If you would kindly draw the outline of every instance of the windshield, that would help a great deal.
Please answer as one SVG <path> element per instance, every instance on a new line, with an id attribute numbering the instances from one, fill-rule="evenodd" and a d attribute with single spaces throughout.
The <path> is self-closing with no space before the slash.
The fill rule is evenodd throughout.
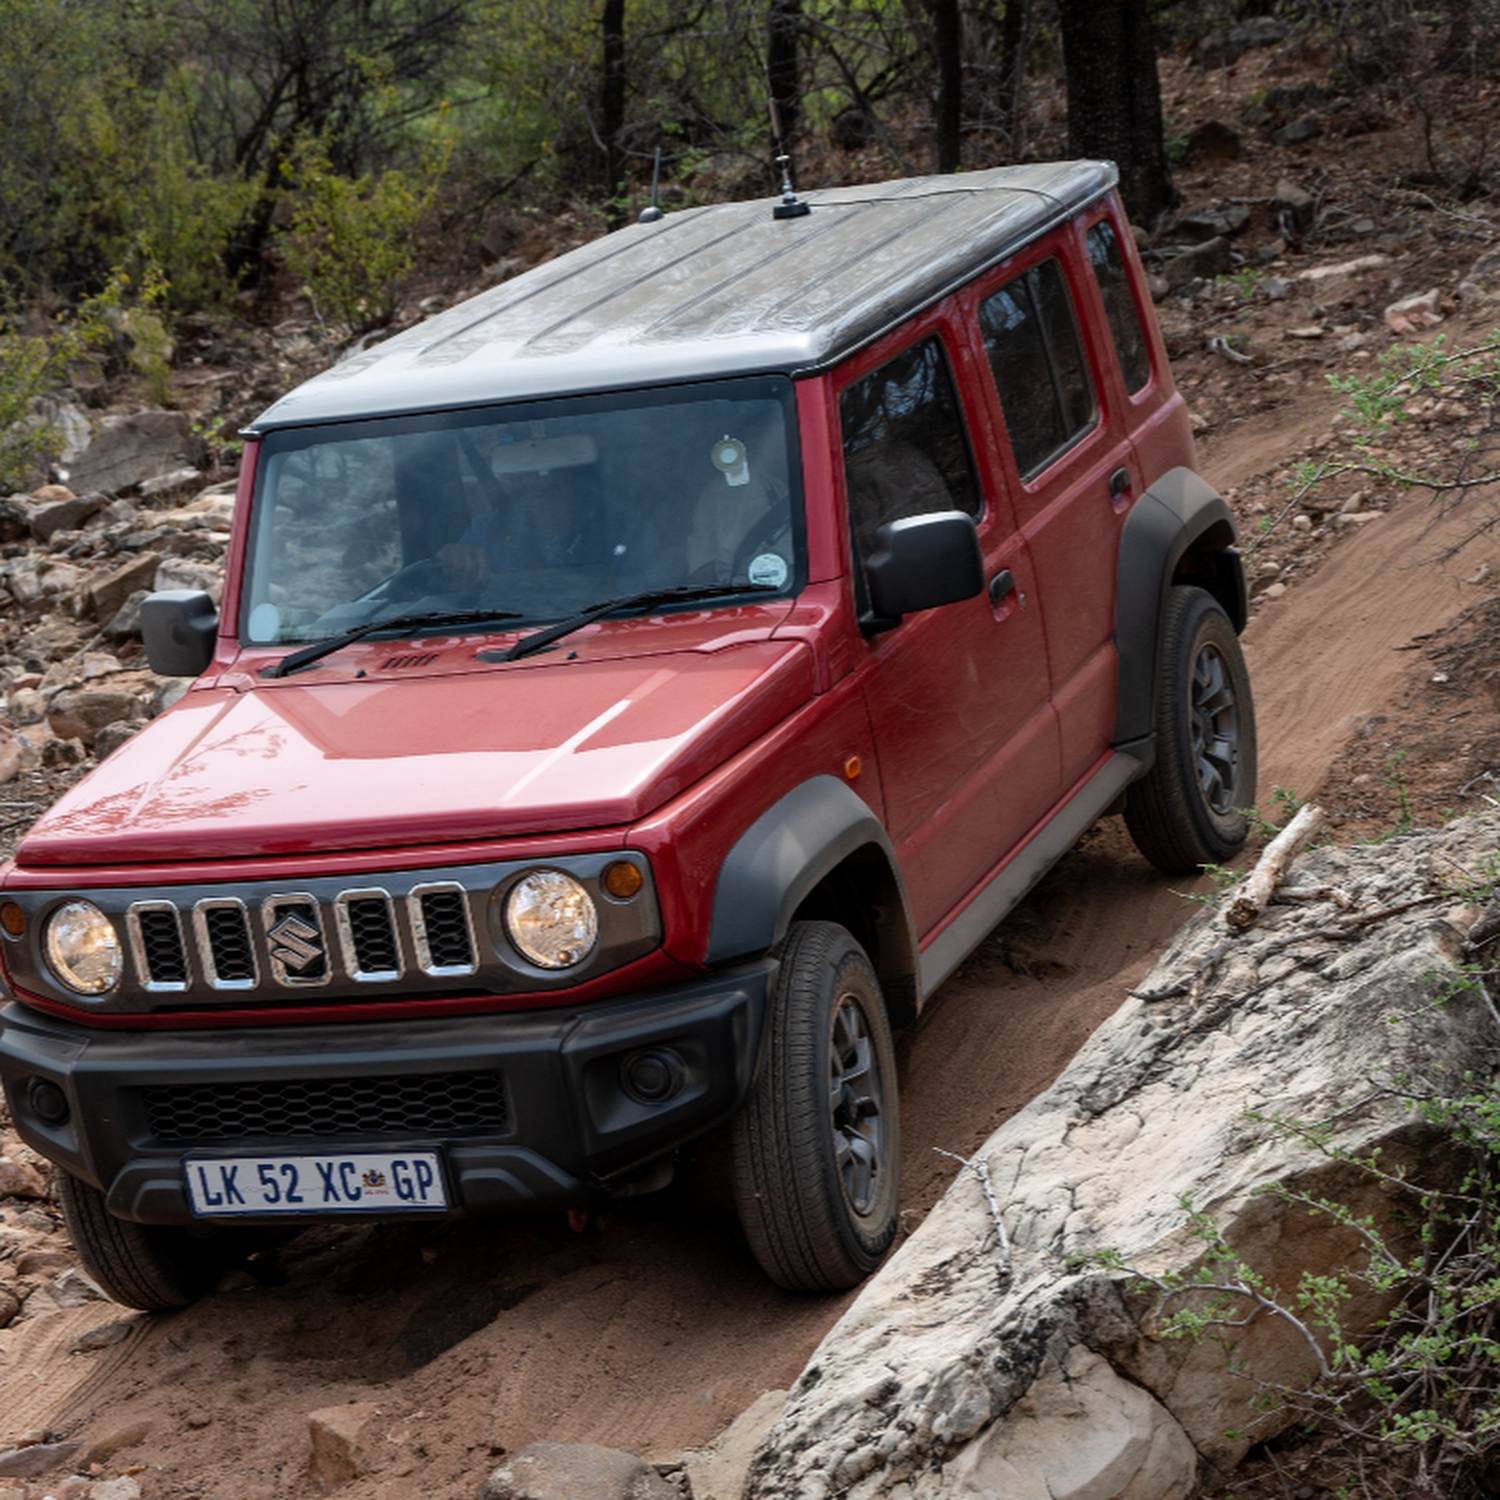
<path id="1" fill-rule="evenodd" d="M 652 590 L 722 584 L 725 604 L 792 594 L 803 576 L 792 382 L 781 377 L 760 377 L 656 391 L 273 431 L 264 440 L 257 476 L 241 629 L 246 644 L 269 645 L 316 641 L 391 616 L 474 610 L 505 611 L 525 626 L 574 614 L 606 599 Z"/>

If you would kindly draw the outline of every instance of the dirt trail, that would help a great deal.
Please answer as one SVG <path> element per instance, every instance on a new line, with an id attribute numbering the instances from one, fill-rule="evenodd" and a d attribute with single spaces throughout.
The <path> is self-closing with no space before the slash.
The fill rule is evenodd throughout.
<path id="1" fill-rule="evenodd" d="M 307 1413 L 349 1401 L 378 1402 L 376 1471 L 339 1492 L 348 1500 L 395 1500 L 419 1490 L 432 1500 L 469 1500 L 499 1456 L 540 1438 L 624 1446 L 659 1461 L 708 1441 L 763 1390 L 789 1384 L 848 1298 L 801 1298 L 769 1288 L 742 1244 L 727 1195 L 722 1142 L 709 1140 L 669 1192 L 622 1206 L 580 1235 L 551 1219 L 498 1227 L 458 1224 L 431 1233 L 399 1226 L 340 1226 L 296 1235 L 268 1256 L 261 1275 L 179 1314 L 147 1319 L 95 1304 L 0 1331 L 0 1403 L 7 1431 L 74 1429 L 86 1443 L 142 1420 L 153 1424 L 145 1442 L 130 1452 L 149 1500 L 210 1495 L 232 1500 L 306 1493 Z M 907 1223 L 914 1226 L 956 1171 L 942 1151 L 966 1154 L 1056 1075 L 1184 918 L 1183 884 L 1158 877 L 1132 850 L 1117 819 L 1103 821 L 951 979 L 902 1042 Z M 1261 611 L 1245 637 L 1257 691 L 1264 789 L 1283 784 L 1311 796 L 1362 717 L 1378 713 L 1398 694 L 1415 658 L 1398 648 L 1450 621 L 1465 602 L 1461 585 L 1433 567 L 1414 567 L 1426 513 L 1413 499 L 1342 540 L 1316 576 Z M 130 1327 L 123 1341 L 94 1353 L 65 1352 L 82 1331 L 118 1318 Z M 1237 440 L 1207 462 L 1210 477 L 1226 487 L 1257 445 Z"/>

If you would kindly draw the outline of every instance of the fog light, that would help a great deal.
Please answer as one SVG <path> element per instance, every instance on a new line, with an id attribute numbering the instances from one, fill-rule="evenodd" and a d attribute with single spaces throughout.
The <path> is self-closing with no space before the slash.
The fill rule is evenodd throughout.
<path id="1" fill-rule="evenodd" d="M 665 1103 L 682 1091 L 686 1076 L 682 1059 L 671 1049 L 648 1049 L 629 1054 L 621 1064 L 621 1081 L 625 1092 L 637 1102 L 650 1105 Z"/>
<path id="2" fill-rule="evenodd" d="M 31 1112 L 46 1125 L 60 1126 L 68 1120 L 70 1113 L 67 1097 L 57 1085 L 45 1079 L 34 1079 L 29 1087 L 28 1096 Z"/>

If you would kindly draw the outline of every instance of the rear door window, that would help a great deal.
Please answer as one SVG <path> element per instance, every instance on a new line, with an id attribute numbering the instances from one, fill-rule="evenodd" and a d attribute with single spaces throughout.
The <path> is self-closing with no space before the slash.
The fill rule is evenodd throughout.
<path id="1" fill-rule="evenodd" d="M 979 304 L 979 321 L 1017 468 L 1023 480 L 1029 480 L 1096 426 L 1098 418 L 1098 402 L 1080 339 L 1074 309 L 1061 268 L 1055 259 L 1047 259 L 1021 273 Z"/>

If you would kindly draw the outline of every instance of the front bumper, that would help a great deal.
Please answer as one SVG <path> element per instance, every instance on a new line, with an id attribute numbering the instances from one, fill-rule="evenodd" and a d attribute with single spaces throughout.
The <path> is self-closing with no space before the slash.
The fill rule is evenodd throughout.
<path id="1" fill-rule="evenodd" d="M 46 1016 L 15 1002 L 0 1010 L 0 1073 L 16 1127 L 29 1146 L 105 1193 L 111 1212 L 140 1223 L 193 1223 L 183 1183 L 183 1157 L 436 1149 L 445 1161 L 450 1201 L 458 1212 L 492 1215 L 576 1206 L 628 1191 L 652 1163 L 735 1113 L 753 1081 L 775 961 L 765 960 L 645 995 L 580 1008 L 413 1021 L 187 1031 L 105 1032 Z"/>

